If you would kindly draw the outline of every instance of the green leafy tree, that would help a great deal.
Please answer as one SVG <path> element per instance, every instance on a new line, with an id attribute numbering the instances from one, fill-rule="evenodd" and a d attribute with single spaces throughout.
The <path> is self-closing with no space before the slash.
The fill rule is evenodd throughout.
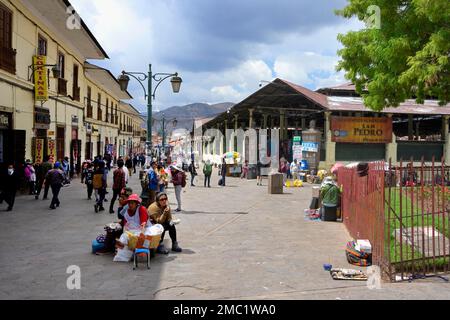
<path id="1" fill-rule="evenodd" d="M 397 106 L 406 100 L 414 97 L 418 103 L 423 103 L 426 98 L 432 97 L 438 99 L 441 106 L 450 102 L 450 0 L 349 0 L 348 4 L 344 9 L 335 11 L 337 14 L 349 19 L 355 17 L 366 22 L 366 29 L 337 35 L 344 48 L 338 51 L 341 59 L 338 65 L 338 70 L 345 70 L 347 79 L 351 80 L 356 86 L 357 92 L 363 96 L 365 104 L 373 110 L 379 111 L 386 107 Z"/>

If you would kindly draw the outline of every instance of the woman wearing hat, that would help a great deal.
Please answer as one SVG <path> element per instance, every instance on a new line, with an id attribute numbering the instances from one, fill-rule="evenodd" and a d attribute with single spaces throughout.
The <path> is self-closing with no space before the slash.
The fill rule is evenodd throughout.
<path id="1" fill-rule="evenodd" d="M 182 249 L 178 246 L 176 229 L 172 217 L 171 210 L 169 206 L 168 197 L 166 193 L 162 192 L 156 196 L 156 202 L 155 202 L 149 206 L 148 210 L 150 217 L 150 221 L 156 224 L 160 224 L 164 227 L 164 231 L 161 237 L 160 244 L 157 249 L 158 253 L 168 254 L 168 250 L 164 248 L 163 242 L 166 231 L 169 231 L 169 234 L 172 241 L 172 251 L 177 252 L 182 252 Z"/>
<path id="2" fill-rule="evenodd" d="M 137 194 L 133 194 L 127 198 L 127 205 L 123 208 L 122 213 L 123 218 L 122 223 L 125 228 L 132 229 L 138 229 L 146 226 L 148 219 L 148 213 L 145 207 L 141 205 L 142 200 Z"/>

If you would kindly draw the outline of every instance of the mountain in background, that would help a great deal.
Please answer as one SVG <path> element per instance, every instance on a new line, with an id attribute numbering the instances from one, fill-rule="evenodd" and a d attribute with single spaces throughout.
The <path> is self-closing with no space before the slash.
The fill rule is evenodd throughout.
<path id="1" fill-rule="evenodd" d="M 160 112 L 153 113 L 153 118 L 156 120 L 162 120 L 164 114 L 166 121 L 166 131 L 169 132 L 175 129 L 179 129 L 183 128 L 191 131 L 193 127 L 193 123 L 195 119 L 212 118 L 226 111 L 234 105 L 234 103 L 227 103 L 220 103 L 211 105 L 203 103 L 196 103 L 184 106 L 177 106 L 171 107 Z M 162 128 L 162 121 L 156 121 L 152 129 L 153 133 L 159 133 Z M 172 120 L 175 118 L 178 122 L 176 127 L 174 129 Z M 147 126 L 147 116 L 146 112 L 143 116 L 145 120 L 145 129 Z"/>

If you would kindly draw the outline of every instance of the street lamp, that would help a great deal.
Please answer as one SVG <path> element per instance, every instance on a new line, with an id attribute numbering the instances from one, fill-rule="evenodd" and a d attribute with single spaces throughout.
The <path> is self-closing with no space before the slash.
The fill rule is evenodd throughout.
<path id="1" fill-rule="evenodd" d="M 164 80 L 171 78 L 172 89 L 174 93 L 178 93 L 180 90 L 182 79 L 178 77 L 178 73 L 168 74 L 170 73 L 152 73 L 152 66 L 150 63 L 148 74 L 140 72 L 128 72 L 122 71 L 122 74 L 118 78 L 119 85 L 122 91 L 126 91 L 131 77 L 135 79 L 139 82 L 143 89 L 145 94 L 145 97 L 148 101 L 147 110 L 148 114 L 147 125 L 147 144 L 146 142 L 147 150 L 147 164 L 149 164 L 150 160 L 149 158 L 152 154 L 152 98 L 155 99 L 155 94 L 157 89 Z M 148 80 L 148 92 L 143 84 L 145 80 Z M 152 89 L 152 83 L 153 79 L 157 84 L 153 91 Z"/>
<path id="2" fill-rule="evenodd" d="M 174 129 L 177 126 L 178 122 L 179 121 L 175 118 L 171 119 L 167 119 L 166 120 L 165 115 L 163 112 L 162 119 L 156 120 L 158 119 L 153 119 L 153 121 L 162 121 L 162 154 L 166 155 L 165 154 L 166 140 L 166 130 L 165 126 L 166 122 L 171 122 Z"/>

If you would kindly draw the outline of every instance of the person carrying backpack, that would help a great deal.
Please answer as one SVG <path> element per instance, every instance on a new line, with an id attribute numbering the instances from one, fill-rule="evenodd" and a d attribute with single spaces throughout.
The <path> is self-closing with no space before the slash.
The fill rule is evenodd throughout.
<path id="1" fill-rule="evenodd" d="M 47 180 L 51 188 L 53 195 L 52 200 L 49 208 L 53 210 L 60 206 L 59 194 L 64 182 L 65 178 L 64 172 L 61 169 L 61 164 L 58 162 L 56 162 L 53 169 L 48 172 L 45 179 Z"/>
<path id="2" fill-rule="evenodd" d="M 177 165 L 177 166 L 172 165 L 171 167 L 172 181 L 173 184 L 175 189 L 175 193 L 177 201 L 178 206 L 175 212 L 179 212 L 182 211 L 181 206 L 181 196 L 182 190 L 186 185 L 186 176 L 181 167 L 181 166 Z"/>
<path id="3" fill-rule="evenodd" d="M 205 165 L 203 169 L 204 177 L 205 175 L 204 183 L 204 185 L 205 189 L 207 184 L 208 184 L 208 188 L 210 188 L 211 177 L 212 173 L 212 165 L 209 160 L 208 160 Z"/>

